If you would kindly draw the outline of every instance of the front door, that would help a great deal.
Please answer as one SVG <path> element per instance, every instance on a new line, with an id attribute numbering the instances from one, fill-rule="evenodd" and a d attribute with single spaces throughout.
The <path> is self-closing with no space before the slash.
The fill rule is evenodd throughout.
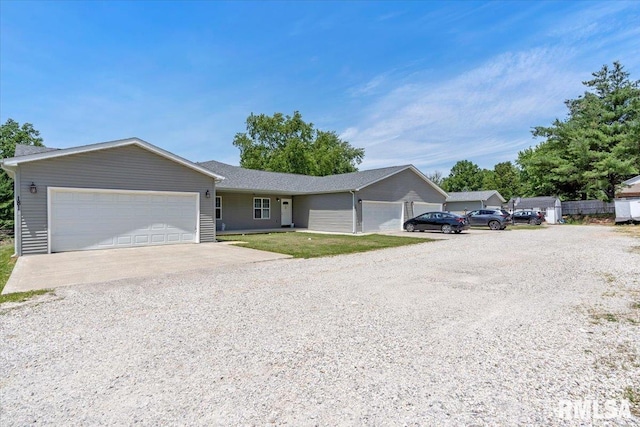
<path id="1" fill-rule="evenodd" d="M 292 199 L 281 199 L 281 226 L 291 226 L 292 222 Z"/>

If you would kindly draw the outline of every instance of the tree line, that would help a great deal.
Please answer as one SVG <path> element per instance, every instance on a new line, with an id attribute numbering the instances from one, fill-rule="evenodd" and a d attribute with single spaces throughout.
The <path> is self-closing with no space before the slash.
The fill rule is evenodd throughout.
<path id="1" fill-rule="evenodd" d="M 565 101 L 569 115 L 563 120 L 557 119 L 549 126 L 537 126 L 532 129 L 532 137 L 543 140 L 537 145 L 519 152 L 515 163 L 505 162 L 496 164 L 493 169 L 482 169 L 468 160 L 459 161 L 453 166 L 449 175 L 444 178 L 437 172 L 430 175 L 446 191 L 498 190 L 506 199 L 516 196 L 556 196 L 564 200 L 584 200 L 595 199 L 609 201 L 615 197 L 617 186 L 623 181 L 640 173 L 640 81 L 630 80 L 630 75 L 619 62 L 614 62 L 612 67 L 605 65 L 598 71 L 592 74 L 593 79 L 582 82 L 587 88 L 582 96 Z"/>

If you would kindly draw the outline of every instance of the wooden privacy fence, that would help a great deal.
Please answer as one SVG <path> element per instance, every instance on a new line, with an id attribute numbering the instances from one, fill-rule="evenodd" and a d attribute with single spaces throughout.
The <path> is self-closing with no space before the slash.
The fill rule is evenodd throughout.
<path id="1" fill-rule="evenodd" d="M 582 215 L 605 214 L 615 214 L 615 206 L 613 202 L 605 202 L 598 200 L 587 200 L 585 201 L 565 201 L 561 202 L 562 210 L 563 215 Z"/>

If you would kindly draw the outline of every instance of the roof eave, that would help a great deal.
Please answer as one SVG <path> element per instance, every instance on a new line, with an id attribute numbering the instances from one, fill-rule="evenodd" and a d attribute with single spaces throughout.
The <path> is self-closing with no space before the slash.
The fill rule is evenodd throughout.
<path id="1" fill-rule="evenodd" d="M 11 167 L 17 167 L 19 164 L 71 155 L 103 150 L 131 145 L 135 145 L 187 167 L 198 172 L 211 177 L 217 182 L 224 180 L 224 177 L 185 159 L 142 140 L 136 137 L 132 138 L 101 143 L 52 151 L 5 159 L 2 163 L 2 167 L 6 170 L 5 165 Z"/>

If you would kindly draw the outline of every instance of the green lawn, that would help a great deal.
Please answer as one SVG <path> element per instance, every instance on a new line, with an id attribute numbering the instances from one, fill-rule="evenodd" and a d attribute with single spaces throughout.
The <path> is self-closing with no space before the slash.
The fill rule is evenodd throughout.
<path id="1" fill-rule="evenodd" d="M 12 272 L 16 259 L 11 257 L 14 253 L 14 248 L 12 244 L 1 243 L 0 246 L 0 293 L 3 290 Z M 0 304 L 7 302 L 19 302 L 24 301 L 33 296 L 42 294 L 52 291 L 47 289 L 43 290 L 13 293 L 4 295 L 0 295 Z"/>
<path id="2" fill-rule="evenodd" d="M 310 258 L 362 252 L 380 249 L 434 241 L 434 239 L 379 235 L 374 234 L 361 236 L 319 234 L 296 232 L 285 232 L 281 233 L 236 235 L 217 236 L 219 241 L 242 241 L 241 245 L 250 248 L 290 255 L 297 258 Z"/>

